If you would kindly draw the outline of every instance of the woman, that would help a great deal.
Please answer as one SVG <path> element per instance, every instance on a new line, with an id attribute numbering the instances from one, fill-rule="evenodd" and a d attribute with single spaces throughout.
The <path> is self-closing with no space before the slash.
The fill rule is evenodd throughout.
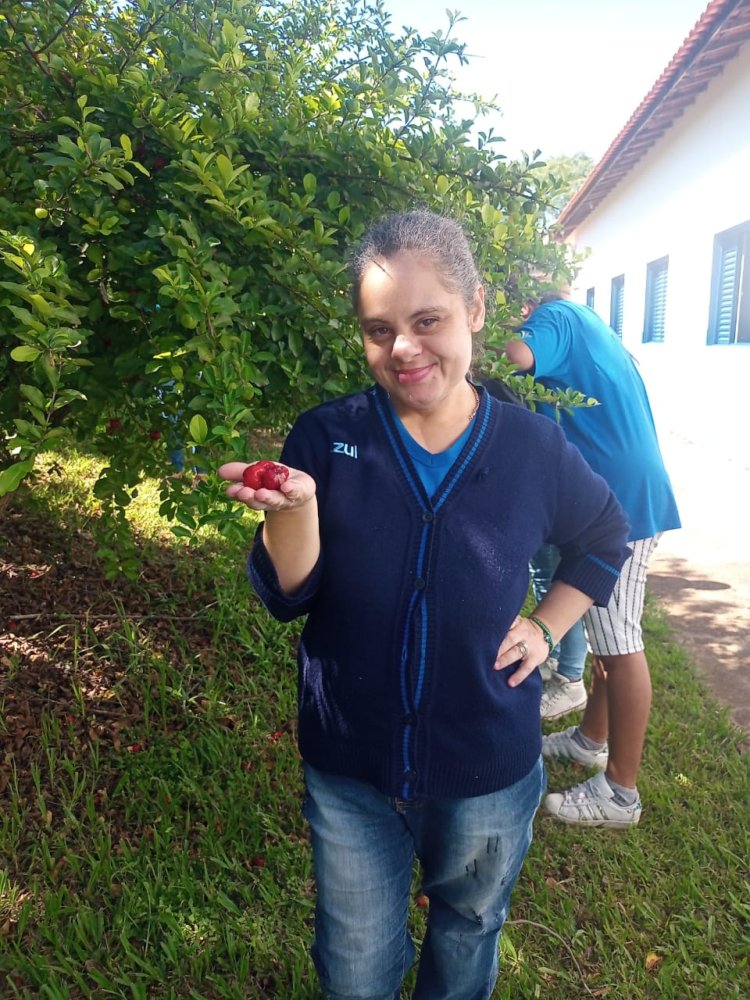
<path id="1" fill-rule="evenodd" d="M 430 906 L 414 996 L 423 1000 L 476 1000 L 490 997 L 497 975 L 498 939 L 544 787 L 539 712 L 541 684 L 536 666 L 593 601 L 606 603 L 627 553 L 627 521 L 608 488 L 551 422 L 516 406 L 499 403 L 469 380 L 473 339 L 484 326 L 484 290 L 465 236 L 457 222 L 424 211 L 384 218 L 366 234 L 353 260 L 353 299 L 374 384 L 369 390 L 324 403 L 297 419 L 281 454 L 291 476 L 278 490 L 253 490 L 240 483 L 245 464 L 229 463 L 219 470 L 230 496 L 266 514 L 248 562 L 252 583 L 270 612 L 283 621 L 307 614 L 298 652 L 300 738 L 317 886 L 314 960 L 328 1000 L 393 1000 L 414 958 L 407 922 L 413 860 L 419 858 Z M 558 545 L 563 556 L 554 583 L 531 617 L 518 616 L 528 592 L 528 561 L 546 539 Z"/>

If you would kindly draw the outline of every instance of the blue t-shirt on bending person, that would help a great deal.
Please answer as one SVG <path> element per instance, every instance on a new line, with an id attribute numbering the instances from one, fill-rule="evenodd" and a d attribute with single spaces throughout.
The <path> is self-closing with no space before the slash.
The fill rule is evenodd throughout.
<path id="1" fill-rule="evenodd" d="M 680 527 L 680 519 L 671 485 L 660 450 L 647 392 L 634 361 L 611 328 L 589 307 L 563 300 L 545 303 L 535 308 L 522 327 L 524 342 L 534 354 L 534 377 L 550 389 L 575 389 L 598 400 L 600 405 L 561 413 L 561 425 L 568 439 L 577 446 L 592 468 L 605 479 L 628 516 L 631 526 L 630 540 L 650 537 L 660 532 Z M 540 403 L 538 411 L 556 420 L 555 407 Z"/>

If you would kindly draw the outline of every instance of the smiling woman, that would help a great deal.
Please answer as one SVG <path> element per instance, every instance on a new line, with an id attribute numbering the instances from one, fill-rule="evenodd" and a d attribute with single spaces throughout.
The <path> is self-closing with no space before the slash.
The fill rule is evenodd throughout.
<path id="1" fill-rule="evenodd" d="M 274 490 L 243 485 L 244 463 L 227 463 L 219 471 L 230 497 L 266 514 L 248 561 L 251 581 L 268 610 L 282 622 L 307 615 L 299 646 L 299 737 L 317 887 L 314 956 L 324 993 L 331 1000 L 391 1000 L 417 954 L 407 928 L 412 864 L 419 858 L 430 907 L 413 998 L 420 1000 L 488 1000 L 497 977 L 498 941 L 544 787 L 539 719 L 541 684 L 537 667 L 548 656 L 549 643 L 564 633 L 594 601 L 606 603 L 627 553 L 625 517 L 603 480 L 595 476 L 555 424 L 519 406 L 499 402 L 469 380 L 472 344 L 484 324 L 484 291 L 465 234 L 457 221 L 423 211 L 392 215 L 372 225 L 352 258 L 353 296 L 373 387 L 323 404 L 299 416 L 281 452 L 290 477 Z M 519 616 L 529 590 L 528 560 L 547 539 L 559 545 L 562 555 L 557 577 L 531 617 Z"/>
<path id="2" fill-rule="evenodd" d="M 452 220 L 427 214 L 390 217 L 374 228 L 354 259 L 355 303 L 362 331 L 366 360 L 375 379 L 388 393 L 392 405 L 410 435 L 429 451 L 438 453 L 453 445 L 478 409 L 478 393 L 467 379 L 473 351 L 472 337 L 481 331 L 484 323 L 484 290 L 459 226 Z M 387 248 L 406 244 L 430 249 L 389 252 Z M 418 234 L 419 223 L 426 227 L 425 234 Z M 409 227 L 408 235 L 398 229 Z"/>

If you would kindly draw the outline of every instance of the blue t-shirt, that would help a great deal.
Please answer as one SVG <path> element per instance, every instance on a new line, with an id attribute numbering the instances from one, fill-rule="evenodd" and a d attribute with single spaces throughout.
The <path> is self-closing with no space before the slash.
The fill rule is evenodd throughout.
<path id="1" fill-rule="evenodd" d="M 574 389 L 597 399 L 600 405 L 560 414 L 561 424 L 569 440 L 577 446 L 593 469 L 605 479 L 627 514 L 631 525 L 631 540 L 649 537 L 663 531 L 680 527 L 680 519 L 670 481 L 662 457 L 646 390 L 633 359 L 610 327 L 591 308 L 567 301 L 554 301 L 538 306 L 523 326 L 524 341 L 534 355 L 534 375 L 539 382 L 552 389 Z M 541 403 L 538 411 L 556 420 L 555 408 Z"/>
<path id="2" fill-rule="evenodd" d="M 476 418 L 472 419 L 464 432 L 450 447 L 440 453 L 431 453 L 420 445 L 410 434 L 396 413 L 395 408 L 390 404 L 395 423 L 402 441 L 414 463 L 417 472 L 428 496 L 432 497 L 437 491 L 468 440 Z"/>

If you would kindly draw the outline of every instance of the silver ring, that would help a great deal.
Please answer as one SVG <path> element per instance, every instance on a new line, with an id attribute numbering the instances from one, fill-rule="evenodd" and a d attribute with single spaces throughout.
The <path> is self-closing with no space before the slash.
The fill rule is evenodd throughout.
<path id="1" fill-rule="evenodd" d="M 528 648 L 525 642 L 522 640 L 516 644 L 521 654 L 522 659 L 526 657 L 528 652 Z"/>

